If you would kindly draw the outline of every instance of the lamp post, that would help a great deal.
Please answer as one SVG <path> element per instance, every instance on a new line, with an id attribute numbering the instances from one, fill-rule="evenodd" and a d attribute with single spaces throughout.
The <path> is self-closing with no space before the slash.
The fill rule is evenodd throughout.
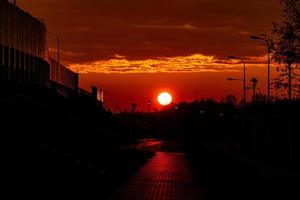
<path id="1" fill-rule="evenodd" d="M 271 60 L 270 56 L 273 43 L 271 38 L 266 35 L 267 34 L 262 34 L 261 37 L 257 36 L 250 36 L 250 39 L 255 40 L 259 40 L 264 42 L 264 45 L 268 46 L 267 47 L 268 64 L 268 75 L 267 80 L 268 78 L 267 83 L 267 99 L 269 103 L 270 99 L 270 68 Z"/>
<path id="2" fill-rule="evenodd" d="M 149 100 L 147 101 L 148 113 L 152 112 L 151 111 L 151 102 L 152 104 L 151 100 Z"/>
<path id="3" fill-rule="evenodd" d="M 56 38 L 57 42 L 57 68 L 56 72 L 57 72 L 56 76 L 57 80 L 59 80 L 59 76 L 58 78 L 59 74 L 58 69 L 60 65 L 60 39 L 58 34 L 53 32 L 49 32 L 47 33 L 51 34 Z"/>
<path id="4" fill-rule="evenodd" d="M 58 34 L 53 32 L 49 32 L 47 33 L 51 34 L 56 38 L 57 42 L 57 59 L 59 65 L 60 62 L 60 39 Z"/>
<path id="5" fill-rule="evenodd" d="M 228 59 L 234 60 L 232 59 L 241 60 L 243 64 L 243 79 L 231 79 L 234 80 L 242 80 L 243 82 L 243 89 L 244 103 L 245 105 L 247 100 L 246 99 L 246 64 L 244 58 L 235 56 L 228 56 Z M 230 78 L 227 80 L 231 80 Z"/>
<path id="6" fill-rule="evenodd" d="M 233 78 L 229 77 L 231 78 L 227 78 L 228 81 L 244 81 L 244 79 Z"/>
<path id="7" fill-rule="evenodd" d="M 256 88 L 258 81 L 258 79 L 254 78 L 251 79 L 253 90 L 253 102 L 257 101 L 256 100 Z"/>

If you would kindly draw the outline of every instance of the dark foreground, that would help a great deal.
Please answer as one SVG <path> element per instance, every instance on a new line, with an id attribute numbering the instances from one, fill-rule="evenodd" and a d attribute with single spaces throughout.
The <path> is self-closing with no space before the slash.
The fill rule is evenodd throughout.
<path id="1" fill-rule="evenodd" d="M 127 200 L 131 199 L 146 200 L 154 199 L 163 200 L 167 199 L 171 200 L 182 199 L 186 200 L 207 199 L 232 199 L 236 200 L 269 199 L 299 199 L 299 175 L 284 171 L 279 168 L 248 160 L 243 160 L 239 157 L 230 157 L 222 152 L 217 152 L 216 149 L 198 146 L 198 150 L 188 154 L 176 152 L 165 151 L 168 145 L 163 143 L 149 147 L 156 152 L 155 156 L 152 158 L 136 172 L 131 180 L 126 183 L 113 199 L 122 199 Z M 148 144 L 153 144 L 153 141 L 149 141 Z M 147 145 L 137 145 L 147 147 Z"/>
<path id="2" fill-rule="evenodd" d="M 25 90 L 17 91 L 1 90 L 0 98 L 1 130 L 1 144 L 2 150 L 1 164 L 3 169 L 1 178 L 3 195 L 7 195 L 12 199 L 16 198 L 45 199 L 75 198 L 88 199 L 108 199 L 114 191 L 118 190 L 147 159 L 152 156 L 151 152 L 140 150 L 122 148 L 120 147 L 128 145 L 129 141 L 118 136 L 107 122 L 109 118 L 103 114 L 91 113 L 83 114 L 69 107 L 70 103 L 55 95 L 48 92 L 44 94 L 37 87 Z M 91 116 L 95 118 L 99 125 L 91 120 Z"/>
<path id="3" fill-rule="evenodd" d="M 38 90 L 34 89 L 30 95 L 19 92 L 2 91 L 0 100 L 1 110 L 1 146 L 3 150 L 2 164 L 3 168 L 2 182 L 4 194 L 12 198 L 17 197 L 36 199 L 57 198 L 106 199 L 121 199 L 136 200 L 153 199 L 161 200 L 228 199 L 299 199 L 299 175 L 293 171 L 286 171 L 273 165 L 267 165 L 238 155 L 234 155 L 212 145 L 194 145 L 190 147 L 178 148 L 178 142 L 167 142 L 163 144 L 156 140 L 150 140 L 143 143 L 137 143 L 126 129 L 115 127 L 112 119 L 104 113 L 99 115 L 94 113 L 84 114 L 66 108 L 69 103 L 54 95 L 35 95 Z M 88 118 L 92 116 L 101 121 L 95 122 Z"/>
<path id="4" fill-rule="evenodd" d="M 209 195 L 209 199 L 232 199 L 237 200 L 241 199 L 245 200 L 262 199 L 300 199 L 300 195 L 299 174 L 284 170 L 276 166 L 266 164 L 235 155 L 229 155 L 212 148 L 203 147 L 199 147 L 199 152 L 194 152 L 189 154 L 188 158 L 196 170 L 198 179 L 202 181 L 207 188 L 207 192 Z"/>

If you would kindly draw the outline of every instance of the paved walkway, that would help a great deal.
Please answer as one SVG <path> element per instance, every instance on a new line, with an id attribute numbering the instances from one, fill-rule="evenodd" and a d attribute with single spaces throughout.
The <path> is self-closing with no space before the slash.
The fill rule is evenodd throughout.
<path id="1" fill-rule="evenodd" d="M 115 199 L 126 200 L 200 200 L 204 199 L 204 190 L 200 187 L 196 181 L 193 176 L 191 167 L 185 158 L 185 154 L 179 153 L 157 152 L 155 156 L 151 159 L 139 170 L 137 174 L 121 191 Z"/>

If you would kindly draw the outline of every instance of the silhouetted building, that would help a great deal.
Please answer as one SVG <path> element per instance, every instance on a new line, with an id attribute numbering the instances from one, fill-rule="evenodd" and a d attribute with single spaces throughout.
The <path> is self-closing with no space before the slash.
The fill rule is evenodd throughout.
<path id="1" fill-rule="evenodd" d="M 40 20 L 31 16 L 31 15 L 6 0 L 0 0 L 0 62 L 1 66 L 0 71 L 0 81 L 25 83 L 39 85 L 47 87 L 52 87 L 55 85 L 58 93 L 67 97 L 71 90 L 76 93 L 78 90 L 78 81 L 79 79 L 78 74 L 71 71 L 61 64 L 58 65 L 54 59 L 48 57 L 47 36 L 47 26 Z"/>
<path id="2" fill-rule="evenodd" d="M 38 85 L 46 87 L 48 86 L 49 78 L 49 65 L 47 61 L 48 56 L 47 49 L 47 32 L 46 25 L 38 19 L 33 17 L 29 14 L 6 0 L 0 0 L 0 62 L 1 66 L 0 70 L 0 80 L 4 81 L 25 83 Z"/>
<path id="3" fill-rule="evenodd" d="M 95 100 L 100 102 L 104 103 L 104 93 L 102 89 L 101 91 L 98 87 L 94 86 L 92 88 L 92 95 Z"/>
<path id="4" fill-rule="evenodd" d="M 103 106 L 104 99 L 103 96 L 103 91 L 93 88 L 92 93 L 88 92 L 81 92 L 84 90 L 79 90 L 79 74 L 72 71 L 65 66 L 59 63 L 55 59 L 48 57 L 47 35 L 48 31 L 46 26 L 42 21 L 37 18 L 33 17 L 28 13 L 22 10 L 12 3 L 11 3 L 6 0 L 0 0 L 0 81 L 10 84 L 13 83 L 19 83 L 22 85 L 33 85 L 52 89 L 62 96 L 67 98 L 74 97 L 81 100 L 78 101 L 99 107 Z"/>

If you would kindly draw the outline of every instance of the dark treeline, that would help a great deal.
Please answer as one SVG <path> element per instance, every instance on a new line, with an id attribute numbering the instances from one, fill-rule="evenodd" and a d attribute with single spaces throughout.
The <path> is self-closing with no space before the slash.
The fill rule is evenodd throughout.
<path id="1" fill-rule="evenodd" d="M 2 84 L 1 89 L 1 134 L 7 160 L 7 182 L 15 188 L 19 189 L 24 186 L 27 180 L 33 180 L 33 184 L 26 183 L 29 188 L 37 188 L 43 192 L 50 192 L 55 195 L 62 191 L 65 195 L 71 192 L 74 196 L 88 192 L 102 197 L 113 193 L 152 153 L 123 147 L 134 144 L 143 138 L 159 138 L 177 145 L 166 146 L 165 150 L 186 152 L 199 171 L 209 174 L 207 180 L 214 180 L 210 188 L 216 188 L 216 182 L 223 184 L 222 180 L 234 177 L 237 171 L 242 178 L 253 170 L 253 174 L 269 180 L 277 179 L 286 181 L 294 187 L 293 180 L 299 177 L 299 131 L 298 123 L 300 116 L 300 102 L 280 100 L 270 103 L 266 103 L 266 99 L 262 98 L 246 105 L 238 105 L 236 99 L 233 95 L 229 95 L 221 102 L 217 102 L 211 99 L 173 105 L 163 111 L 154 113 L 121 113 L 116 115 L 105 111 L 87 99 L 74 98 L 66 99 L 57 95 L 54 91 L 42 89 L 36 87 L 8 85 Z M 241 163 L 246 166 L 245 171 L 241 170 Z M 30 193 L 35 192 L 25 187 L 26 192 Z M 231 174 L 222 179 L 219 177 L 227 174 Z M 260 172 L 261 166 L 266 171 Z M 226 163 L 234 162 L 226 167 Z M 212 178 L 214 174 L 218 174 L 216 178 Z"/>
<path id="2" fill-rule="evenodd" d="M 119 127 L 121 127 L 136 138 L 147 137 L 157 137 L 165 139 L 178 139 L 184 146 L 189 148 L 193 145 L 206 144 L 218 146 L 257 159 L 287 167 L 292 166 L 297 163 L 299 156 L 299 149 L 298 144 L 300 139 L 298 135 L 299 130 L 298 123 L 300 116 L 300 104 L 297 100 L 292 102 L 281 100 L 270 103 L 262 103 L 258 102 L 249 104 L 246 106 L 238 106 L 231 103 L 233 102 L 223 102 L 219 103 L 211 99 L 206 100 L 198 100 L 191 103 L 181 103 L 171 108 L 161 112 L 149 114 L 145 113 L 125 113 L 117 115 L 116 120 L 119 121 Z"/>
<path id="3" fill-rule="evenodd" d="M 284 92 L 289 100 L 291 100 L 295 97 L 299 97 L 300 80 L 299 77 L 300 47 L 300 0 L 279 0 L 283 8 L 282 12 L 283 14 L 281 22 L 273 23 L 273 28 L 270 33 L 261 35 L 260 40 L 263 40 L 268 52 L 271 56 L 277 68 L 277 76 L 273 80 L 272 84 L 274 89 L 279 93 Z"/>

